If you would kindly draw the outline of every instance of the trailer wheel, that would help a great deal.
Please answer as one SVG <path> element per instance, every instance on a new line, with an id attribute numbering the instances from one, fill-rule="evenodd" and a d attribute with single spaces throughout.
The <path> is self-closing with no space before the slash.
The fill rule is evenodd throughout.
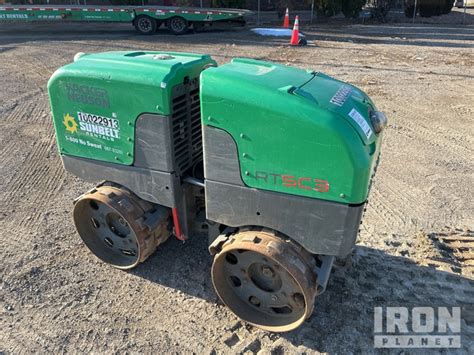
<path id="1" fill-rule="evenodd" d="M 158 25 L 156 20 L 148 16 L 144 15 L 140 15 L 135 18 L 134 23 L 136 30 L 142 34 L 146 35 L 150 35 L 156 32 Z"/>
<path id="2" fill-rule="evenodd" d="M 187 33 L 189 26 L 188 22 L 183 18 L 178 16 L 177 16 L 170 18 L 167 22 L 167 26 L 170 32 L 176 35 L 181 35 Z"/>

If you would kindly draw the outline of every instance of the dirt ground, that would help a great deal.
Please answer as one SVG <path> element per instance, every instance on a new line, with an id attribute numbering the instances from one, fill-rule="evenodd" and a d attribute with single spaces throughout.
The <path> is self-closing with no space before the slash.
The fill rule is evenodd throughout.
<path id="1" fill-rule="evenodd" d="M 38 25 L 0 27 L 0 353 L 42 352 L 102 352 L 289 353 L 373 353 L 373 319 L 375 306 L 462 306 L 462 347 L 457 353 L 474 353 L 474 200 L 473 192 L 474 100 L 474 26 L 416 24 L 332 26 L 328 24 L 305 28 L 310 45 L 300 48 L 290 48 L 280 39 L 262 39 L 244 29 L 193 34 L 177 37 L 162 33 L 151 37 L 139 36 L 127 25 Z M 76 52 L 137 49 L 210 53 L 220 64 L 240 56 L 269 60 L 324 72 L 363 88 L 390 119 L 384 139 L 381 163 L 372 192 L 353 259 L 353 266 L 345 275 L 338 271 L 331 277 L 326 293 L 317 299 L 313 315 L 300 329 L 284 334 L 274 334 L 259 330 L 240 321 L 218 301 L 210 280 L 210 259 L 205 238 L 195 237 L 184 244 L 175 240 L 168 241 L 147 262 L 131 272 L 119 271 L 100 262 L 83 245 L 75 231 L 71 215 L 73 199 L 93 186 L 63 171 L 56 148 L 46 89 L 47 80 L 56 69 L 72 60 Z"/>

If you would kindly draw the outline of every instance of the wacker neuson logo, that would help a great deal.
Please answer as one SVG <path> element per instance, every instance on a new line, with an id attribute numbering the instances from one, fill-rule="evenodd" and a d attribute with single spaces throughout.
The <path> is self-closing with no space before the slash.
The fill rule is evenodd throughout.
<path id="1" fill-rule="evenodd" d="M 377 348 L 457 348 L 461 347 L 461 312 L 460 307 L 415 307 L 411 308 L 403 307 L 375 307 L 374 312 L 374 346 Z"/>

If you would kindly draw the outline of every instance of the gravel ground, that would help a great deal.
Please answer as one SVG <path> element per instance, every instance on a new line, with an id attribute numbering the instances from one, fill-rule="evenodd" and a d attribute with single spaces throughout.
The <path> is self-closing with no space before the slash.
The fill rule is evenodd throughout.
<path id="1" fill-rule="evenodd" d="M 360 25 L 333 26 L 328 24 L 305 28 L 310 45 L 300 48 L 290 48 L 281 40 L 260 38 L 245 30 L 207 32 L 176 37 L 163 33 L 150 37 L 137 36 L 129 25 L 73 24 L 0 25 L 0 271 L 0 353 L 42 352 L 133 352 L 348 353 L 373 353 L 373 319 L 375 306 L 462 306 L 462 346 L 457 353 L 474 353 L 474 206 L 473 202 L 474 92 L 474 26 L 428 24 Z M 209 276 L 211 262 L 205 238 L 196 236 L 184 244 L 175 240 L 168 241 L 144 264 L 130 272 L 116 270 L 98 261 L 79 240 L 71 218 L 72 200 L 92 186 L 64 172 L 56 148 L 46 89 L 47 80 L 57 68 L 71 61 L 75 53 L 126 49 L 189 51 L 211 54 L 221 64 L 239 55 L 319 70 L 356 85 L 366 91 L 389 118 L 380 166 L 353 258 L 353 266 L 344 274 L 338 270 L 331 278 L 326 293 L 317 299 L 313 315 L 300 329 L 284 334 L 267 333 L 241 322 L 217 300 Z"/>

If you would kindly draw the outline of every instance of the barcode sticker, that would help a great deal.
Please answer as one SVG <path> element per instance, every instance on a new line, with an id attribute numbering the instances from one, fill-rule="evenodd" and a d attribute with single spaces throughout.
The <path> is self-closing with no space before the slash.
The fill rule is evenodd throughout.
<path id="1" fill-rule="evenodd" d="M 349 115 L 358 125 L 362 130 L 368 139 L 370 138 L 372 134 L 372 130 L 371 128 L 364 118 L 357 110 L 353 108 L 349 113 Z"/>

